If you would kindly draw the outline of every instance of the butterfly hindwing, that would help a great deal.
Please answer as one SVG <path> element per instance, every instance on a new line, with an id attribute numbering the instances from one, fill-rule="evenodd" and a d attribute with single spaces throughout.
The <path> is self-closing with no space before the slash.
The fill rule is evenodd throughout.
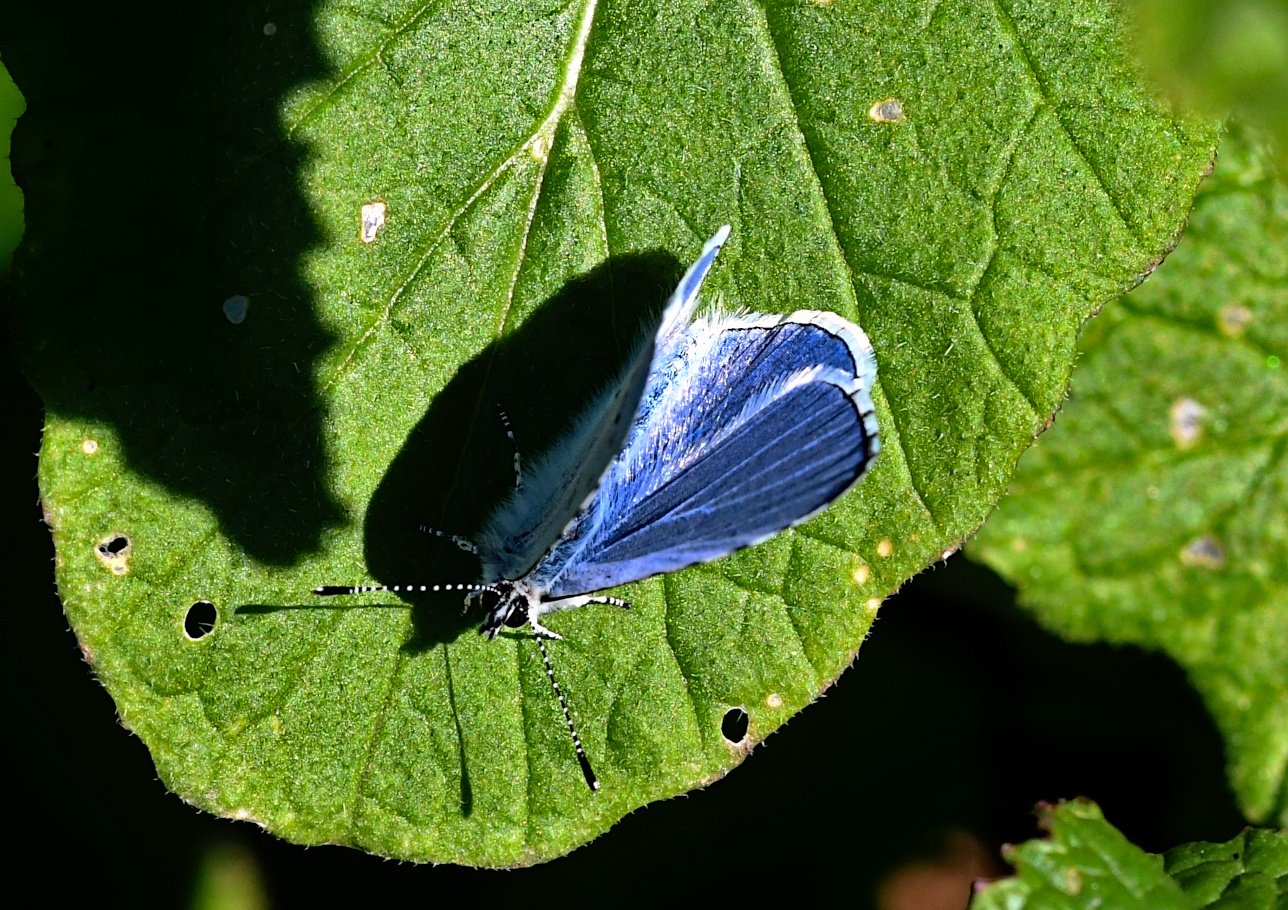
<path id="1" fill-rule="evenodd" d="M 631 428 L 647 379 L 654 349 L 650 338 L 638 344 L 626 369 L 615 385 L 603 391 L 578 419 L 571 431 L 524 472 L 520 486 L 511 493 L 509 499 L 492 515 L 477 545 L 483 561 L 483 583 L 523 577 L 546 556 L 569 522 L 594 493 L 608 465 L 619 453 Z"/>
<path id="2" fill-rule="evenodd" d="M 538 578 L 550 575 L 560 564 L 559 553 L 566 551 L 571 528 L 582 519 L 608 467 L 627 445 L 628 435 L 634 433 L 644 397 L 658 366 L 660 347 L 673 342 L 690 318 L 702 283 L 729 232 L 727 225 L 708 241 L 697 261 L 688 269 L 667 302 L 657 331 L 640 339 L 618 381 L 601 393 L 579 418 L 570 433 L 537 460 L 522 479 L 522 483 L 490 519 L 478 543 L 485 584 L 504 579 L 518 579 L 534 573 Z"/>

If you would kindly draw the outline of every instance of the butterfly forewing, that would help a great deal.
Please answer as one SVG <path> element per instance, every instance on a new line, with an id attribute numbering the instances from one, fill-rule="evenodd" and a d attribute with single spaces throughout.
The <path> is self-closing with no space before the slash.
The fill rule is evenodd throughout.
<path id="1" fill-rule="evenodd" d="M 614 462 L 584 515 L 591 516 L 574 552 L 566 552 L 548 582 L 550 596 L 567 596 L 622 584 L 718 558 L 765 539 L 816 514 L 860 479 L 878 448 L 868 385 L 874 370 L 870 350 L 859 329 L 830 315 L 823 326 L 808 320 L 819 314 L 802 313 L 786 318 L 710 321 L 708 330 L 715 333 L 685 352 L 686 368 L 659 399 L 644 398 L 651 410 L 639 422 L 627 449 Z M 833 322 L 840 323 L 851 337 L 840 337 Z M 702 375 L 706 384 L 688 381 Z"/>

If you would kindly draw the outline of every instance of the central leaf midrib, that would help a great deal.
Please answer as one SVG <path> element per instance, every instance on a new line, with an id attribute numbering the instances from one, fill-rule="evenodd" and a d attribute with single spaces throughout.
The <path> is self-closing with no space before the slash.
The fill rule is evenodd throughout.
<path id="1" fill-rule="evenodd" d="M 334 369 L 327 383 L 319 392 L 320 398 L 336 384 L 362 344 L 389 321 L 397 301 L 416 278 L 459 220 L 488 188 L 524 154 L 539 154 L 541 165 L 529 203 L 522 242 L 515 260 L 495 333 L 497 340 L 504 335 L 510 318 L 514 290 L 525 261 L 529 233 L 542 190 L 557 131 L 563 117 L 573 106 L 598 0 L 587 0 L 568 48 L 564 70 L 558 93 L 547 114 L 515 150 L 472 187 L 465 201 L 456 208 L 391 296 L 383 309 L 360 334 Z M 374 721 L 376 730 L 367 759 L 355 773 L 354 792 L 365 796 L 366 768 L 376 750 L 390 705 L 390 699 L 386 697 Z M 530 780 L 525 790 L 524 820 L 528 827 L 527 838 L 531 843 L 531 825 L 535 815 L 533 808 L 531 756 L 526 754 Z M 483 405 L 483 391 L 487 386 L 486 378 L 491 372 L 496 349 L 495 344 L 488 359 L 467 437 L 472 434 Z M 391 683 L 401 677 L 404 656 L 400 648 L 396 656 L 390 677 Z M 522 683 L 518 679 L 520 726 L 526 730 L 527 722 L 523 706 Z M 453 483 L 449 486 L 448 501 L 462 466 L 463 454 L 455 466 Z M 524 733 L 525 752 L 530 752 L 528 736 Z"/>

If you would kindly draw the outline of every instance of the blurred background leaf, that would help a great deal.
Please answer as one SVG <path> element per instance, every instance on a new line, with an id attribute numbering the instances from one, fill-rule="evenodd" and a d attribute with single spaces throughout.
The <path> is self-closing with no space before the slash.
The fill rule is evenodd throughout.
<path id="1" fill-rule="evenodd" d="M 1280 173 L 1288 173 L 1288 5 L 1281 0 L 1132 0 L 1136 46 L 1149 71 L 1180 108 L 1206 110 L 1211 116 L 1224 117 L 1233 114 L 1257 125 L 1270 139 Z"/>
<path id="2" fill-rule="evenodd" d="M 0 171 L 0 286 L 7 282 L 13 253 L 21 239 L 23 228 L 23 204 L 22 195 L 13 178 L 9 162 L 12 129 L 25 107 L 22 96 L 0 60 L 0 157 L 5 161 Z"/>
<path id="3" fill-rule="evenodd" d="M 1002 504 L 968 549 L 1020 588 L 1022 602 L 1049 628 L 1073 640 L 1130 643 L 1165 652 L 1185 668 L 1225 736 L 1230 782 L 1248 819 L 1257 823 L 1288 824 L 1288 367 L 1288 193 L 1257 135 L 1236 125 L 1222 143 L 1215 173 L 1203 184 L 1181 245 L 1145 284 L 1105 310 L 1083 335 L 1081 367 L 1055 424 L 1026 455 Z"/>
<path id="4" fill-rule="evenodd" d="M 1288 902 L 1288 830 L 1246 829 L 1225 843 L 1200 842 L 1182 845 L 1167 851 L 1164 857 L 1166 871 L 1199 907 L 1219 906 L 1223 910 L 1269 907 L 1281 908 Z"/>

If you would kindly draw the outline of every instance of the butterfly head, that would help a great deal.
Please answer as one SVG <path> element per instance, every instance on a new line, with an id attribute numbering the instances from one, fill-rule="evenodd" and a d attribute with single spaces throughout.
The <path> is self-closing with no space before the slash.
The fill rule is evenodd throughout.
<path id="1" fill-rule="evenodd" d="M 487 615 L 479 631 L 492 640 L 504 626 L 516 628 L 528 623 L 530 600 L 526 588 L 512 581 L 499 581 L 480 590 L 477 595 Z"/>

